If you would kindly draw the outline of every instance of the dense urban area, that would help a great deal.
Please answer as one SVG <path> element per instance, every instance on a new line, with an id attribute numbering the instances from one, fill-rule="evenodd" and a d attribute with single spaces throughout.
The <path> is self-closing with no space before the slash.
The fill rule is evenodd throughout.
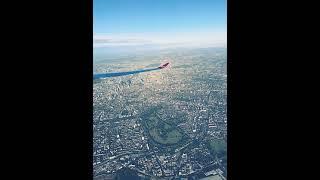
<path id="1" fill-rule="evenodd" d="M 197 49 L 175 49 L 144 53 L 120 57 L 109 57 L 97 56 L 94 63 L 94 73 L 117 72 L 147 68 L 158 67 L 166 58 L 170 63 L 170 67 L 155 71 L 125 76 L 108 78 L 94 81 L 93 90 L 93 167 L 94 179 L 125 179 L 125 177 L 132 177 L 128 179 L 226 179 L 227 174 L 227 67 L 226 48 L 199 48 Z"/>

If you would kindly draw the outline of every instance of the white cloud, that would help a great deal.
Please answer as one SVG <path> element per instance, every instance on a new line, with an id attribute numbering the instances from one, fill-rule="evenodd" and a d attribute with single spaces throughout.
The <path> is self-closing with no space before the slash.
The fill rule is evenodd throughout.
<path id="1" fill-rule="evenodd" d="M 193 32 L 191 33 L 150 33 L 132 34 L 134 33 L 128 34 L 94 34 L 93 43 L 94 47 L 104 47 L 125 46 L 131 46 L 148 45 L 171 46 L 199 46 L 226 45 L 227 41 L 227 32 Z"/>

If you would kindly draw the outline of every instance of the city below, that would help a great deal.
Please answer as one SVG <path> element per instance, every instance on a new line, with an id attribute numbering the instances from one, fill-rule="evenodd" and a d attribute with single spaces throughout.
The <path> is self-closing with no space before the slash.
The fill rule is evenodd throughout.
<path id="1" fill-rule="evenodd" d="M 227 63 L 226 48 L 177 48 L 153 52 L 139 53 L 120 57 L 98 55 L 94 56 L 94 73 L 121 72 L 147 68 L 158 67 L 164 59 L 170 59 L 170 67 L 156 71 L 146 72 L 124 76 L 107 78 L 94 81 L 93 88 L 93 171 L 94 179 L 211 179 L 215 180 L 226 179 L 227 175 Z"/>

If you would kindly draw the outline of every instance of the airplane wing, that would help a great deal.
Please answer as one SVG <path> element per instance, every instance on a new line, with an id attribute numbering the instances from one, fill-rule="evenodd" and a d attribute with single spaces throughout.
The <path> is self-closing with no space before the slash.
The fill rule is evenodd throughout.
<path id="1" fill-rule="evenodd" d="M 162 69 L 168 66 L 169 64 L 170 63 L 166 63 L 156 68 L 145 69 L 132 71 L 122 72 L 113 72 L 109 73 L 95 74 L 93 76 L 93 80 L 95 80 L 99 79 L 112 77 L 123 76 L 127 75 L 140 73 L 145 72 L 151 71 L 158 70 Z"/>

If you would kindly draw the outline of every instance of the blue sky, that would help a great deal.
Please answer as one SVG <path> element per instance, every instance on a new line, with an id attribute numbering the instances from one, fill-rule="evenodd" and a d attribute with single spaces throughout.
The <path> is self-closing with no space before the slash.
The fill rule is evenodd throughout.
<path id="1" fill-rule="evenodd" d="M 191 42 L 196 42 L 213 41 L 218 38 L 219 42 L 226 41 L 226 18 L 227 20 L 226 0 L 93 0 L 93 25 L 94 39 L 105 39 L 104 44 L 135 44 L 150 42 L 157 43 Z M 205 36 L 212 38 L 206 38 Z"/>

